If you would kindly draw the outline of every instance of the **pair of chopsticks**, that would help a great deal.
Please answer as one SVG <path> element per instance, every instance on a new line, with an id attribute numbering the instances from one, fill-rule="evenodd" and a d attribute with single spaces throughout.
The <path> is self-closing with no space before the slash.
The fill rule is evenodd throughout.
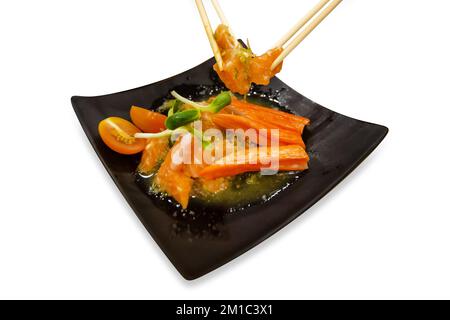
<path id="1" fill-rule="evenodd" d="M 275 48 L 281 48 L 296 34 L 301 30 L 301 32 L 285 47 L 283 51 L 277 59 L 272 63 L 271 69 L 274 70 L 296 47 L 319 25 L 343 0 L 322 0 L 308 12 L 291 30 L 276 43 Z"/>
<path id="2" fill-rule="evenodd" d="M 218 46 L 214 36 L 214 32 L 211 26 L 211 24 L 207 14 L 202 0 L 195 0 L 204 27 L 213 52 L 220 71 L 223 71 L 223 60 Z M 222 24 L 229 26 L 229 24 L 223 11 L 217 0 L 211 0 L 214 7 L 220 19 Z"/>
<path id="3" fill-rule="evenodd" d="M 293 28 L 276 43 L 275 48 L 282 48 L 284 49 L 278 58 L 272 64 L 271 69 L 274 70 L 317 26 L 344 0 L 321 0 L 318 4 L 311 9 Z M 223 60 L 221 56 L 220 50 L 216 42 L 212 28 L 204 6 L 202 0 L 195 0 L 206 32 L 219 68 L 219 70 L 223 71 Z M 217 0 L 211 0 L 214 7 L 220 19 L 222 24 L 229 26 L 228 22 Z M 299 32 L 300 32 L 285 48 L 284 46 Z"/>

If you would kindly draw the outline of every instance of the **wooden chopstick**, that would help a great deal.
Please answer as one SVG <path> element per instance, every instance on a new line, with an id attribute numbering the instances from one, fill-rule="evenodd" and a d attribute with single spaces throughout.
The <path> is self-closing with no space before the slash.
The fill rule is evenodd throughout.
<path id="1" fill-rule="evenodd" d="M 313 31 L 343 0 L 332 0 L 328 6 L 307 25 L 301 33 L 297 35 L 297 37 L 293 39 L 291 43 L 287 46 L 276 60 L 272 63 L 271 69 L 274 70 L 293 50 Z"/>
<path id="2" fill-rule="evenodd" d="M 321 10 L 322 10 L 325 5 L 331 1 L 329 0 L 322 0 L 312 8 L 294 27 L 278 41 L 274 47 L 275 48 L 281 48 L 302 28 Z"/>
<path id="3" fill-rule="evenodd" d="M 229 23 L 218 1 L 216 0 L 211 0 L 212 3 L 221 21 L 221 23 L 227 26 L 229 26 Z"/>
<path id="4" fill-rule="evenodd" d="M 211 0 L 212 3 L 216 11 L 216 12 L 220 19 L 221 23 L 222 24 L 228 27 L 229 31 L 233 37 L 234 41 L 234 44 L 237 45 L 238 43 L 238 42 L 235 36 L 223 11 L 218 1 L 219 0 Z"/>
<path id="5" fill-rule="evenodd" d="M 223 69 L 223 60 L 221 55 L 220 50 L 214 36 L 214 34 L 210 21 L 208 17 L 204 6 L 202 0 L 195 0 L 197 7 L 201 17 L 202 22 L 212 49 L 217 63 L 220 71 L 224 70 Z"/>

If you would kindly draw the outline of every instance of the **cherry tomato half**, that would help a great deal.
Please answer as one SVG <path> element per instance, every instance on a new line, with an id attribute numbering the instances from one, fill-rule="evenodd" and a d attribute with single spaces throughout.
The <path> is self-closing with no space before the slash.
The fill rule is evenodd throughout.
<path id="1" fill-rule="evenodd" d="M 134 134 L 142 132 L 130 122 L 124 119 L 117 117 L 110 117 L 100 122 L 98 127 L 99 133 L 102 139 L 107 146 L 116 152 L 126 155 L 130 155 L 139 153 L 143 151 L 147 143 L 146 139 L 138 139 L 134 138 Z"/>
<path id="2" fill-rule="evenodd" d="M 140 107 L 132 106 L 130 113 L 131 118 L 133 123 L 141 130 L 146 133 L 157 133 L 166 130 L 165 123 L 167 117 L 159 113 L 148 110 Z"/>

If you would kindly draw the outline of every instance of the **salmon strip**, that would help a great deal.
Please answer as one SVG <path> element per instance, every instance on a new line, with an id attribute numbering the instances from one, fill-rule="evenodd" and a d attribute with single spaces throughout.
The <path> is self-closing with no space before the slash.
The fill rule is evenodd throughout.
<path id="1" fill-rule="evenodd" d="M 303 171 L 308 169 L 308 160 L 306 159 L 302 160 L 283 161 L 279 166 L 279 171 Z"/>
<path id="2" fill-rule="evenodd" d="M 309 157 L 304 149 L 297 145 L 292 145 L 288 146 L 283 146 L 279 147 L 278 155 L 272 153 L 271 147 L 260 147 L 252 148 L 237 152 L 226 157 L 203 169 L 200 173 L 200 177 L 208 180 L 223 177 L 232 176 L 247 172 L 256 172 L 262 169 L 270 169 L 268 163 L 272 163 L 278 158 L 280 171 L 295 171 L 306 170 L 308 166 Z"/>
<path id="3" fill-rule="evenodd" d="M 164 138 L 149 139 L 149 140 L 145 148 L 142 156 L 141 161 L 138 167 L 138 171 L 145 174 L 149 174 L 153 172 L 157 166 L 166 156 L 169 150 L 169 137 L 162 137 Z"/>
<path id="4" fill-rule="evenodd" d="M 300 123 L 304 125 L 309 125 L 311 121 L 307 118 L 285 112 L 266 107 L 261 106 L 237 99 L 238 98 L 233 98 L 231 106 L 234 107 L 234 110 L 239 110 L 244 111 L 249 109 L 258 112 L 260 116 L 270 117 L 269 116 L 276 117 L 273 119 L 277 119 L 277 122 L 287 122 L 294 126 Z"/>
<path id="5" fill-rule="evenodd" d="M 225 129 L 241 129 L 245 130 L 252 129 L 258 130 L 267 129 L 272 129 L 262 122 L 242 116 L 230 114 L 215 114 L 212 118 L 215 124 Z M 298 132 L 283 129 L 279 129 L 279 134 L 278 136 L 280 144 L 293 145 L 299 145 L 305 148 L 305 144 L 301 136 Z M 272 136 L 270 130 L 268 133 L 267 140 L 271 140 Z M 264 142 L 260 141 L 251 141 L 259 144 L 264 144 Z"/>
<path id="6" fill-rule="evenodd" d="M 177 152 L 178 145 L 177 143 L 167 155 L 157 174 L 154 183 L 159 187 L 160 191 L 166 192 L 170 196 L 174 198 L 185 210 L 188 205 L 193 183 L 193 179 L 186 174 L 184 165 L 182 164 L 178 165 L 173 162 L 173 158 L 174 152 Z"/>
<path id="7" fill-rule="evenodd" d="M 258 121 L 265 124 L 266 127 L 272 129 L 283 129 L 292 131 L 302 135 L 305 127 L 303 123 L 299 122 L 291 123 L 282 118 L 275 115 L 269 113 L 265 114 L 260 111 L 248 108 L 238 108 L 232 105 L 229 105 L 222 110 L 221 113 L 225 113 L 244 116 L 252 120 Z"/>

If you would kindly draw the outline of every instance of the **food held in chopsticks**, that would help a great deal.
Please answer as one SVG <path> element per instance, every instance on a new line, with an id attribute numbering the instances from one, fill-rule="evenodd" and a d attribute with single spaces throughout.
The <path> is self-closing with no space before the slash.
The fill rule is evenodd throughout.
<path id="1" fill-rule="evenodd" d="M 279 48 L 271 50 L 261 56 L 256 56 L 252 51 L 250 47 L 246 48 L 234 38 L 230 31 L 228 26 L 220 24 L 215 33 L 215 39 L 220 50 L 223 63 L 221 68 L 217 62 L 214 69 L 227 88 L 236 93 L 245 94 L 249 91 L 252 83 L 260 85 L 268 85 L 273 77 L 282 70 L 282 64 L 278 65 L 276 69 L 271 70 L 271 66 L 283 50 Z"/>
<path id="2" fill-rule="evenodd" d="M 244 95 L 248 93 L 251 87 L 252 83 L 259 85 L 268 85 L 270 81 L 277 73 L 281 72 L 283 61 L 342 1 L 343 0 L 322 0 L 311 10 L 284 36 L 277 43 L 274 48 L 270 50 L 261 56 L 256 56 L 248 45 L 246 49 L 241 43 L 239 43 L 230 31 L 228 22 L 217 0 L 212 0 L 215 9 L 221 20 L 222 24 L 217 29 L 213 37 L 211 24 L 203 4 L 202 0 L 195 0 L 213 52 L 216 59 L 215 70 L 226 87 L 232 91 Z M 288 42 L 299 32 L 300 32 L 289 44 Z"/>
<path id="3" fill-rule="evenodd" d="M 218 26 L 213 36 L 211 24 L 203 4 L 202 0 L 196 0 L 196 4 L 200 14 L 201 19 L 216 60 L 214 68 L 225 85 L 229 89 L 233 92 L 244 95 L 248 93 L 253 82 L 259 85 L 268 85 L 273 77 L 282 70 L 280 62 L 276 68 L 271 68 L 274 62 L 282 52 L 282 48 L 275 48 L 260 56 L 254 54 L 249 46 L 246 48 L 240 43 L 236 39 L 231 33 L 228 22 L 217 0 L 213 0 L 213 4 L 221 20 L 222 24 Z"/>
<path id="4" fill-rule="evenodd" d="M 286 182 L 291 172 L 300 172 L 307 169 L 309 160 L 302 137 L 304 127 L 309 124 L 309 119 L 289 113 L 238 99 L 229 92 L 223 92 L 205 101 L 195 102 L 180 95 L 176 92 L 172 92 L 174 99 L 165 102 L 160 112 L 152 111 L 134 106 L 130 109 L 130 117 L 133 123 L 117 117 L 105 119 L 99 125 L 100 136 L 108 147 L 121 154 L 134 154 L 142 152 L 142 157 L 137 169 L 140 176 L 151 180 L 149 187 L 152 192 L 166 194 L 175 199 L 182 209 L 187 209 L 191 200 L 222 203 L 233 201 L 244 203 L 260 190 L 269 194 Z M 271 175 L 264 176 L 265 169 Z"/>

